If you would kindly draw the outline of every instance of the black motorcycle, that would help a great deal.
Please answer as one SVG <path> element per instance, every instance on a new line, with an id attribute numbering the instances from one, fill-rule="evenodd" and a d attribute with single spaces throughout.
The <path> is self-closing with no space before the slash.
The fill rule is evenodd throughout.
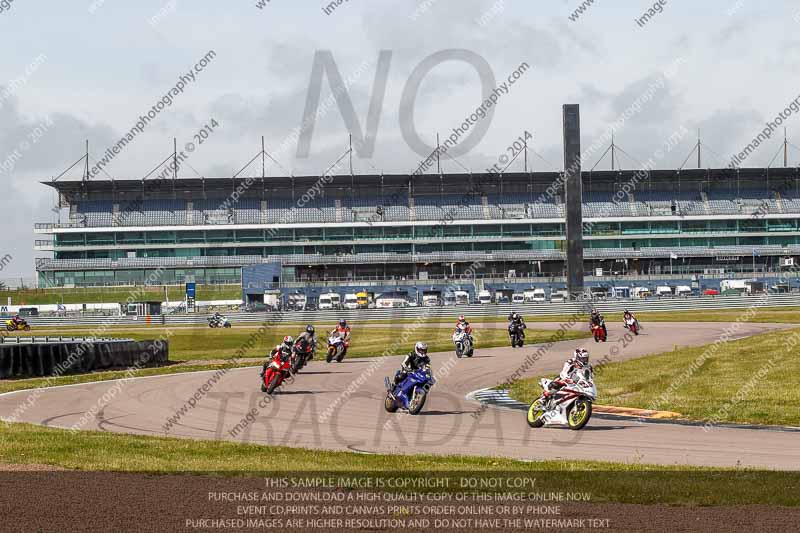
<path id="1" fill-rule="evenodd" d="M 511 342 L 511 347 L 523 347 L 524 343 L 524 327 L 520 324 L 518 324 L 511 322 L 508 327 L 508 331 Z"/>

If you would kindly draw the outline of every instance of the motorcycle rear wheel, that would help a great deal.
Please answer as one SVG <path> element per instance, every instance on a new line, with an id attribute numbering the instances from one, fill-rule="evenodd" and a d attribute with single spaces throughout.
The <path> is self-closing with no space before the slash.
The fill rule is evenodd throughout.
<path id="1" fill-rule="evenodd" d="M 575 430 L 581 430 L 588 422 L 592 413 L 592 402 L 585 400 L 577 400 L 570 409 L 567 415 L 567 419 L 570 429 Z"/>
<path id="2" fill-rule="evenodd" d="M 336 361 L 339 363 L 341 363 L 344 358 L 346 354 L 346 350 L 344 348 L 341 353 L 336 357 Z"/>
<path id="3" fill-rule="evenodd" d="M 427 395 L 427 391 L 423 390 L 424 391 L 416 391 L 413 398 L 409 402 L 409 408 L 408 412 L 412 415 L 417 415 L 422 409 L 425 403 Z"/>
<path id="4" fill-rule="evenodd" d="M 388 391 L 384 403 L 384 407 L 387 412 L 392 413 L 396 412 L 398 410 L 398 406 L 395 400 L 391 396 Z"/>
<path id="5" fill-rule="evenodd" d="M 30 331 L 31 329 L 30 325 L 26 324 L 23 329 L 26 331 Z"/>
<path id="6" fill-rule="evenodd" d="M 544 424 L 543 417 L 546 412 L 543 407 L 544 399 L 539 398 L 534 400 L 529 407 L 527 414 L 527 423 L 532 428 L 541 428 Z"/>

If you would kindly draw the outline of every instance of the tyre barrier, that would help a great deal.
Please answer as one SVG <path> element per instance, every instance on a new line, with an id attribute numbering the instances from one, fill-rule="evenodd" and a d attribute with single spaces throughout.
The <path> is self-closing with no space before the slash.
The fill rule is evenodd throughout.
<path id="1" fill-rule="evenodd" d="M 96 370 L 106 369 L 141 368 L 165 364 L 168 360 L 168 342 L 164 340 L 97 340 L 89 338 L 58 342 L 9 343 L 0 345 L 0 379 L 57 376 L 90 372 Z"/>

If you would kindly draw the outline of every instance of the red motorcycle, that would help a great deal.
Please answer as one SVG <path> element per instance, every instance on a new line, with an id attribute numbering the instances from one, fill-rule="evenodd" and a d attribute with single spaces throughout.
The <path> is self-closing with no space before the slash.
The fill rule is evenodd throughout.
<path id="1" fill-rule="evenodd" d="M 637 319 L 631 317 L 624 320 L 625 326 L 629 331 L 635 335 L 639 335 L 639 324 Z"/>
<path id="2" fill-rule="evenodd" d="M 267 368 L 264 374 L 261 386 L 261 391 L 271 395 L 283 382 L 290 374 L 291 370 L 291 359 L 288 357 L 283 358 L 280 351 L 274 356 L 272 361 Z"/>
<path id="3" fill-rule="evenodd" d="M 595 342 L 606 342 L 607 338 L 607 335 L 604 323 L 602 320 L 599 324 L 591 324 L 591 331 Z"/>

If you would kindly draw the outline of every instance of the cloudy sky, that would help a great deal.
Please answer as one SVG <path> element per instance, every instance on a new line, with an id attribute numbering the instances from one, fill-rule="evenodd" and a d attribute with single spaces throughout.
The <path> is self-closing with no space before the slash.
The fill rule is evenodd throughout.
<path id="1" fill-rule="evenodd" d="M 182 147 L 212 118 L 220 126 L 192 154 L 181 175 L 230 176 L 260 150 L 260 136 L 282 167 L 296 174 L 322 173 L 347 148 L 348 125 L 338 106 L 325 103 L 332 91 L 327 76 L 322 84 L 320 109 L 306 157 L 299 157 L 291 132 L 302 125 L 315 58 L 331 57 L 346 84 L 361 134 L 366 130 L 371 103 L 375 147 L 369 157 L 355 157 L 354 172 L 411 172 L 422 159 L 403 133 L 402 122 L 425 143 L 434 144 L 437 131 L 445 138 L 480 106 L 488 77 L 501 84 L 523 63 L 530 67 L 478 124 L 486 132 L 469 140 L 475 146 L 454 161 L 444 158 L 444 171 L 481 170 L 496 163 L 510 144 L 526 130 L 534 134 L 529 165 L 538 170 L 561 170 L 561 104 L 581 104 L 584 148 L 628 111 L 616 134 L 617 144 L 637 161 L 621 158 L 624 168 L 648 160 L 673 132 L 684 131 L 680 144 L 658 161 L 661 168 L 678 167 L 693 148 L 698 130 L 706 147 L 704 166 L 722 167 L 800 93 L 797 69 L 800 58 L 800 6 L 788 1 L 671 0 L 643 26 L 635 22 L 654 4 L 642 1 L 616 2 L 597 0 L 577 17 L 573 15 L 581 1 L 463 0 L 349 0 L 324 13 L 325 1 L 262 0 L 227 2 L 203 0 L 72 0 L 0 0 L 0 174 L 5 192 L 0 198 L 7 229 L 0 236 L 0 250 L 15 257 L 0 277 L 34 277 L 32 224 L 55 220 L 53 191 L 38 181 L 52 179 L 80 157 L 87 138 L 94 162 L 160 100 L 210 50 L 217 55 L 105 169 L 117 178 L 140 178 L 171 152 L 173 136 Z M 748 159 L 746 166 L 766 166 L 781 146 L 781 132 Z M 793 117 L 785 121 L 792 144 L 800 145 L 800 119 Z M 426 61 L 432 65 L 413 92 L 412 74 Z M 401 104 L 403 93 L 416 93 L 411 106 Z M 268 174 L 283 174 L 281 166 L 271 165 Z M 791 165 L 800 160 L 800 151 L 791 151 Z M 593 167 L 602 149 L 584 164 Z M 79 170 L 61 179 L 80 179 Z M 596 168 L 609 168 L 607 159 Z"/>

